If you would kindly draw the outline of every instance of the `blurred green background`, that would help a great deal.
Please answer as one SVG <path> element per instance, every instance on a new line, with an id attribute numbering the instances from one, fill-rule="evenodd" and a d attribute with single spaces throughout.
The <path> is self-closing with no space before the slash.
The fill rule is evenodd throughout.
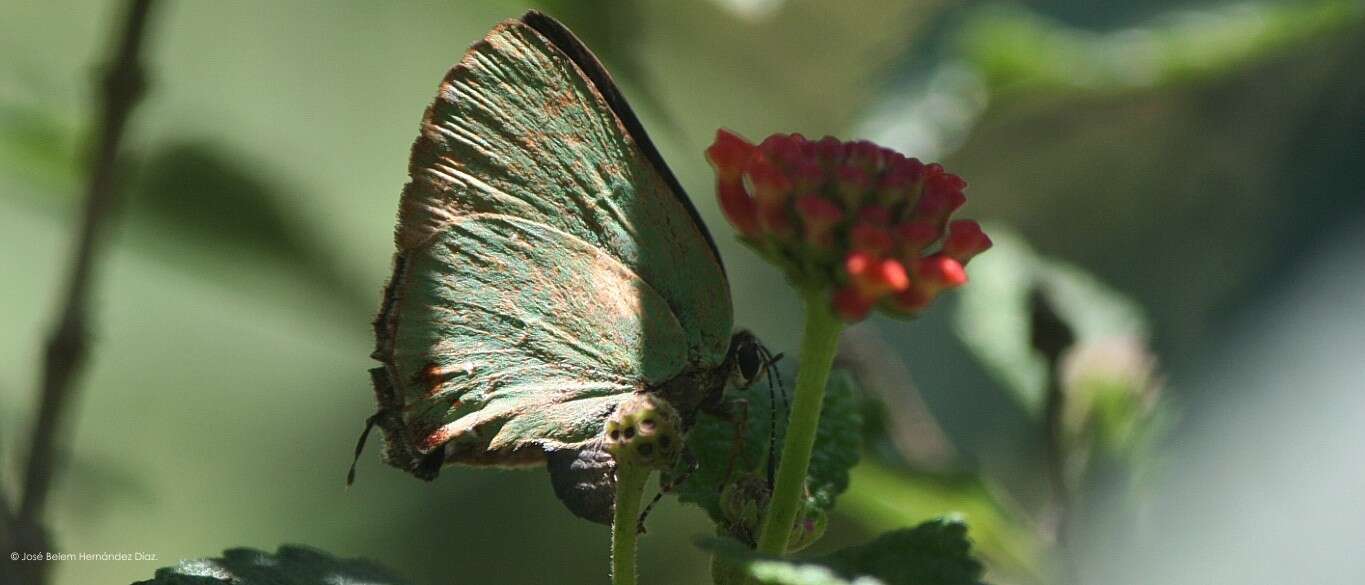
<path id="1" fill-rule="evenodd" d="M 606 62 L 715 234 L 733 280 L 737 319 L 779 352 L 796 350 L 801 309 L 778 272 L 735 243 L 717 208 L 702 151 L 720 125 L 754 138 L 780 131 L 869 139 L 945 165 L 971 182 L 967 215 L 1011 226 L 1039 252 L 1075 264 L 1132 299 L 1145 310 L 1170 393 L 1182 409 L 1143 502 L 1143 523 L 1111 519 L 1103 491 L 1082 524 L 1083 576 L 1127 583 L 1155 570 L 1163 582 L 1293 582 L 1310 560 L 1315 583 L 1360 582 L 1365 562 L 1326 542 L 1364 543 L 1360 353 L 1365 341 L 1365 85 L 1361 2 L 1278 2 L 1034 0 L 998 3 L 742 0 L 616 2 L 559 0 L 550 2 L 297 2 L 165 3 L 149 44 L 152 89 L 129 127 L 126 201 L 104 250 L 95 296 L 95 344 L 51 514 L 61 552 L 153 552 L 157 562 L 61 562 L 57 584 L 122 583 L 149 577 L 156 567 L 238 546 L 265 548 L 295 542 L 378 560 L 420 583 L 605 583 L 609 531 L 576 520 L 555 501 L 543 472 L 451 470 L 429 485 L 381 465 L 373 444 L 350 491 L 342 483 L 356 435 L 373 406 L 368 377 L 372 315 L 389 268 L 396 205 L 417 123 L 444 71 L 495 22 L 538 7 L 567 22 Z M 54 314 L 71 242 L 96 73 L 122 8 L 115 2 L 7 2 L 0 9 L 0 483 L 12 490 L 34 400 L 40 345 Z M 1040 441 L 1026 414 L 971 356 L 952 331 L 952 299 L 915 324 L 875 320 L 859 327 L 905 363 L 921 398 L 963 460 L 1026 509 L 1041 496 Z M 972 486 L 917 485 L 885 458 L 868 457 L 819 551 L 866 539 L 879 530 L 948 512 L 964 512 L 983 546 L 1029 556 L 1034 545 Z M 706 583 L 707 558 L 690 541 L 710 529 L 703 512 L 666 500 L 642 543 L 642 574 L 652 583 Z M 1027 582 L 1027 576 L 995 568 L 998 582 Z"/>

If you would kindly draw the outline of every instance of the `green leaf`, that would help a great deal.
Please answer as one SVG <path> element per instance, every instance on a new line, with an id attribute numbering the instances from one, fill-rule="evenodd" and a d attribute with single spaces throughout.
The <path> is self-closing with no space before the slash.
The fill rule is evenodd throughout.
<path id="1" fill-rule="evenodd" d="M 1360 19 L 1358 4 L 1340 0 L 1320 0 L 1293 4 L 1253 3 L 1197 9 L 1181 7 L 1178 14 L 1169 14 L 1134 27 L 1102 33 L 1067 25 L 1018 7 L 987 6 L 971 12 L 955 35 L 959 57 L 979 70 L 995 89 L 1109 91 L 1198 79 L 1225 72 L 1281 48 L 1335 33 Z"/>
<path id="2" fill-rule="evenodd" d="M 152 580 L 140 582 L 134 585 L 213 585 L 220 584 L 243 585 L 404 585 L 408 582 L 397 577 L 387 570 L 367 560 L 359 559 L 340 559 L 321 551 L 294 545 L 284 545 L 273 555 L 255 549 L 239 548 L 226 550 L 222 558 L 202 559 L 183 561 L 176 566 L 159 569 Z"/>
<path id="3" fill-rule="evenodd" d="M 974 585 L 979 583 L 984 569 L 981 563 L 973 558 L 965 524 L 952 520 L 938 519 L 921 524 L 913 528 L 896 530 L 885 533 L 870 543 L 840 550 L 824 558 L 824 563 L 843 576 L 868 575 L 881 579 L 890 585 Z"/>
<path id="4" fill-rule="evenodd" d="M 862 463 L 853 472 L 851 487 L 841 502 L 840 515 L 856 522 L 867 530 L 875 532 L 916 525 L 944 515 L 959 519 L 971 525 L 975 554 L 990 566 L 994 574 L 1008 577 L 1012 583 L 1050 583 L 1043 560 L 1048 546 L 1040 540 L 1028 516 L 1015 504 L 978 476 L 971 474 L 938 474 L 888 467 L 873 460 Z"/>
<path id="5" fill-rule="evenodd" d="M 688 437 L 688 444 L 697 461 L 697 467 L 678 488 L 679 501 L 700 505 L 718 523 L 726 522 L 720 503 L 724 488 L 743 476 L 766 478 L 770 448 L 780 450 L 786 426 L 786 417 L 790 399 L 762 380 L 746 389 L 728 389 L 725 401 L 728 412 L 736 413 L 733 421 L 702 412 Z M 831 374 L 826 390 L 816 444 L 808 474 L 809 505 L 818 510 L 827 510 L 833 507 L 835 500 L 849 485 L 849 471 L 858 460 L 862 444 L 862 414 L 854 377 L 847 371 L 835 370 Z M 784 380 L 794 380 L 791 370 L 781 373 Z M 737 442 L 737 425 L 742 425 L 742 433 Z M 777 415 L 777 428 L 773 428 L 773 414 Z M 684 472 L 680 467 L 675 476 Z"/>
<path id="6" fill-rule="evenodd" d="M 832 509 L 836 498 L 849 487 L 849 470 L 857 463 L 862 447 L 862 409 L 856 393 L 857 383 L 851 372 L 836 369 L 830 375 L 823 404 L 816 442 L 808 474 L 808 485 L 813 503 L 819 508 L 825 510 Z"/>
<path id="7" fill-rule="evenodd" d="M 955 316 L 955 328 L 965 344 L 1032 416 L 1041 416 L 1045 395 L 1047 367 L 1042 356 L 1036 354 L 1030 342 L 1030 312 L 1029 296 L 1035 288 L 1049 295 L 1054 307 L 1075 333 L 1077 343 L 1122 337 L 1144 339 L 1148 338 L 1148 327 L 1141 311 L 1136 304 L 1076 267 L 1037 255 L 1020 237 L 1002 225 L 989 225 L 986 229 L 994 241 L 993 249 L 974 260 L 971 269 L 972 286 L 963 288 Z"/>
<path id="8" fill-rule="evenodd" d="M 913 527 L 886 532 L 871 542 L 843 549 L 829 555 L 808 560 L 780 559 L 758 554 L 731 540 L 719 539 L 706 539 L 699 542 L 700 546 L 739 566 L 758 582 L 774 585 L 980 585 L 984 567 L 972 556 L 965 523 L 940 518 Z"/>

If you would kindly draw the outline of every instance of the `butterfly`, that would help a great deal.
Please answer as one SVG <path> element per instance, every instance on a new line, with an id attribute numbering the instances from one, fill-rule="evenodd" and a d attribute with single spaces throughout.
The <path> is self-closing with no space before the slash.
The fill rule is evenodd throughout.
<path id="1" fill-rule="evenodd" d="M 700 409 L 717 409 L 727 384 L 750 384 L 772 359 L 751 333 L 733 330 L 733 309 L 726 272 L 711 234 L 603 66 L 564 25 L 534 10 L 500 24 L 470 48 L 440 83 L 438 96 L 423 117 L 400 202 L 393 267 L 375 323 L 377 368 L 370 370 L 379 409 L 366 426 L 383 430 L 385 462 L 429 481 L 447 464 L 508 467 L 547 466 L 555 493 L 575 515 L 609 524 L 614 498 L 613 462 L 600 445 L 604 421 L 630 397 L 649 392 L 671 404 L 689 428 Z"/>

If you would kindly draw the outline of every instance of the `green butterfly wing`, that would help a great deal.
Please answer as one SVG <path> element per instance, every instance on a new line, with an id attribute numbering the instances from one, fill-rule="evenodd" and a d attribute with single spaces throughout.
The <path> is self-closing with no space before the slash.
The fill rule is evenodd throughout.
<path id="1" fill-rule="evenodd" d="M 376 326 L 379 343 L 375 355 L 385 366 L 374 373 L 389 463 L 429 476 L 441 462 L 512 465 L 544 461 L 547 453 L 573 451 L 595 438 L 605 417 L 632 392 L 654 388 L 688 373 L 714 370 L 725 360 L 733 318 L 728 285 L 714 244 L 691 205 L 600 65 L 572 34 L 549 18 L 532 12 L 522 19 L 504 22 L 473 46 L 443 80 L 436 101 L 426 112 L 401 199 L 394 270 Z"/>

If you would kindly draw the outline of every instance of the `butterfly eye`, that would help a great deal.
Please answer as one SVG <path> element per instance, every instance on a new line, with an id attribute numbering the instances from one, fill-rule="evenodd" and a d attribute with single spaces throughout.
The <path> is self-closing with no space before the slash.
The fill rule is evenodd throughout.
<path id="1" fill-rule="evenodd" d="M 736 360 L 740 376 L 745 385 L 749 384 L 758 376 L 765 364 L 761 348 L 756 344 L 744 344 L 737 349 Z"/>

